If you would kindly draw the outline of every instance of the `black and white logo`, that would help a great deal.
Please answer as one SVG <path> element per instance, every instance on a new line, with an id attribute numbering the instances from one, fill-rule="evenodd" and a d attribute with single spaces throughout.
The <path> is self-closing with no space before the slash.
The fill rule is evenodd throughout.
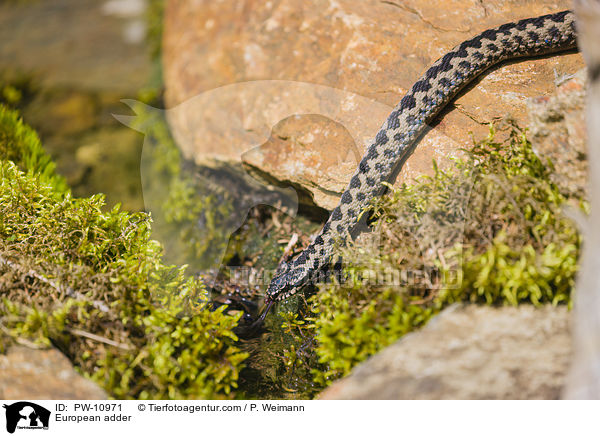
<path id="1" fill-rule="evenodd" d="M 29 430 L 36 429 L 48 429 L 49 421 L 51 412 L 45 408 L 34 403 L 25 401 L 21 401 L 8 405 L 4 405 L 6 417 L 6 429 L 10 434 L 14 433 L 16 429 L 25 429 Z"/>

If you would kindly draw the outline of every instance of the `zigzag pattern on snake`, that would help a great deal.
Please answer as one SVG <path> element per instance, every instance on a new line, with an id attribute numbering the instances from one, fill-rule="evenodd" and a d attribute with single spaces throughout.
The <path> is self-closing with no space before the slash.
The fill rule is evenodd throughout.
<path id="1" fill-rule="evenodd" d="M 505 24 L 483 32 L 473 38 L 463 42 L 434 63 L 397 105 L 379 131 L 358 166 L 337 207 L 332 211 L 328 220 L 313 241 L 295 260 L 281 265 L 268 287 L 266 301 L 269 307 L 273 302 L 286 299 L 300 290 L 321 270 L 331 263 L 335 243 L 355 236 L 361 214 L 373 198 L 386 192 L 383 182 L 392 182 L 403 164 L 427 129 L 428 125 L 459 92 L 487 69 L 501 62 L 515 58 L 537 56 L 576 48 L 575 16 L 570 10 Z"/>

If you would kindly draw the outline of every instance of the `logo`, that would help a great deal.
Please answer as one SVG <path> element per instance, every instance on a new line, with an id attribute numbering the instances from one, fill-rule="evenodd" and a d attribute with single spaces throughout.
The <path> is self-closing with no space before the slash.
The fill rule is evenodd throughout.
<path id="1" fill-rule="evenodd" d="M 31 402 L 22 401 L 8 405 L 4 405 L 6 417 L 6 428 L 9 433 L 14 433 L 16 429 L 48 429 L 50 416 L 51 412 L 43 407 Z"/>

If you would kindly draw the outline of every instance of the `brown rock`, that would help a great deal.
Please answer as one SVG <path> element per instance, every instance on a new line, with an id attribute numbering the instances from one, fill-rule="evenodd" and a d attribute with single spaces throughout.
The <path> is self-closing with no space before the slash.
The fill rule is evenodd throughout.
<path id="1" fill-rule="evenodd" d="M 569 331 L 569 313 L 565 306 L 536 308 L 529 306 L 495 308 L 470 305 L 451 307 L 439 315 L 420 331 L 408 335 L 357 367 L 349 376 L 336 382 L 321 394 L 320 399 L 558 399 L 563 387 L 571 353 L 571 337 Z"/>
<path id="2" fill-rule="evenodd" d="M 135 95 L 151 77 L 152 65 L 143 46 L 127 37 L 127 28 L 144 13 L 140 10 L 137 17 L 123 17 L 109 11 L 97 0 L 54 0 L 50 2 L 22 2 L 6 1 L 0 2 L 0 69 L 34 74 L 44 87 L 113 91 L 118 92 L 121 99 L 125 95 Z"/>
<path id="3" fill-rule="evenodd" d="M 0 397 L 7 400 L 18 399 L 50 399 L 54 400 L 65 399 L 75 399 L 100 400 L 108 398 L 106 393 L 99 387 L 76 372 L 68 359 L 61 353 L 55 349 L 41 350 L 36 350 L 21 346 L 12 346 L 5 355 L 0 354 Z"/>
<path id="4" fill-rule="evenodd" d="M 582 69 L 572 77 L 562 81 L 551 95 L 529 99 L 527 107 L 529 112 L 530 126 L 530 139 L 537 155 L 541 157 L 544 161 L 548 160 L 554 165 L 553 180 L 564 194 L 580 197 L 585 196 L 587 192 L 587 182 L 588 168 L 586 143 L 587 137 L 585 119 L 585 104 L 586 70 Z"/>
<path id="5" fill-rule="evenodd" d="M 321 85 L 358 94 L 373 104 L 364 106 L 357 123 L 365 122 L 359 131 L 372 137 L 387 115 L 371 109 L 372 105 L 394 106 L 429 65 L 455 45 L 485 29 L 510 21 L 569 8 L 570 1 L 505 2 L 500 0 L 422 1 L 414 0 L 402 1 L 302 0 L 220 2 L 169 0 L 166 11 L 164 58 L 167 104 L 172 107 L 206 91 L 228 84 L 252 80 L 289 80 Z M 352 134 L 314 135 L 315 130 L 327 131 L 334 124 L 322 120 L 308 128 L 314 120 L 288 121 L 279 125 L 268 142 L 256 149 L 265 140 L 252 143 L 232 142 L 229 135 L 220 140 L 193 131 L 200 128 L 189 113 L 169 118 L 177 138 L 187 155 L 202 164 L 207 157 L 238 163 L 242 154 L 252 148 L 253 152 L 243 157 L 244 162 L 260 172 L 304 186 L 322 207 L 331 208 L 336 202 L 365 148 L 365 143 Z M 490 72 L 472 89 L 460 97 L 420 145 L 403 170 L 398 183 L 423 173 L 431 173 L 431 159 L 457 154 L 457 148 L 471 146 L 471 131 L 476 138 L 486 137 L 488 123 L 509 115 L 522 125 L 526 124 L 526 99 L 547 94 L 554 89 L 554 74 L 572 74 L 583 66 L 581 55 L 572 53 L 514 63 Z M 214 114 L 221 120 L 235 115 L 246 132 L 268 131 L 290 114 L 280 110 L 280 118 L 273 116 L 278 104 L 290 100 L 276 87 L 258 94 L 259 99 L 248 99 L 243 115 L 236 109 Z M 350 131 L 343 121 L 358 110 L 349 104 L 339 106 L 339 119 L 332 118 Z M 330 117 L 332 110 L 320 111 L 322 107 L 313 105 L 312 112 Z M 285 125 L 286 135 L 280 134 Z"/>

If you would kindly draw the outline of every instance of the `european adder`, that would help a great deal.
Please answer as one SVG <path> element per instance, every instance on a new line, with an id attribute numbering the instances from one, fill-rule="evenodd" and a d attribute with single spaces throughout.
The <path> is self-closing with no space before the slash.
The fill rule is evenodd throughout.
<path id="1" fill-rule="evenodd" d="M 334 242 L 343 242 L 356 236 L 361 213 L 373 198 L 385 193 L 385 182 L 393 182 L 403 163 L 412 152 L 431 122 L 450 101 L 466 86 L 485 71 L 501 62 L 517 58 L 537 56 L 576 48 L 575 16 L 570 10 L 557 13 L 512 22 L 487 30 L 472 38 L 463 42 L 434 63 L 413 86 L 391 113 L 375 137 L 358 166 L 338 205 L 331 213 L 328 220 L 310 245 L 295 259 L 279 267 L 267 290 L 266 305 L 260 318 L 262 322 L 273 302 L 284 300 L 298 292 L 332 261 Z"/>

